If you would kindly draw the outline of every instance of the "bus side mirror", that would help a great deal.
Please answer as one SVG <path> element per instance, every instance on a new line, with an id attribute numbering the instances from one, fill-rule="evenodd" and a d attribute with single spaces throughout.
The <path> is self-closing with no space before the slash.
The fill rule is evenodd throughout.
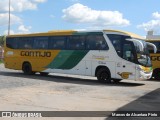
<path id="1" fill-rule="evenodd" d="M 132 41 L 133 43 L 137 43 L 139 46 L 140 51 L 143 51 L 144 50 L 144 46 L 142 42 L 136 39 L 125 39 L 128 41 Z"/>
<path id="2" fill-rule="evenodd" d="M 156 45 L 152 44 L 154 43 L 146 42 L 147 44 L 148 45 L 152 47 L 153 47 L 154 53 L 158 52 L 157 51 L 157 49 Z"/>

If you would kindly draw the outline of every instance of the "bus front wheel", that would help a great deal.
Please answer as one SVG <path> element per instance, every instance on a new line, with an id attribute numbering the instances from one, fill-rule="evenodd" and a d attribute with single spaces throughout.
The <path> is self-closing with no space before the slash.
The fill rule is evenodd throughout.
<path id="1" fill-rule="evenodd" d="M 105 68 L 100 68 L 97 72 L 97 78 L 99 82 L 104 83 L 111 83 L 111 76 L 109 70 Z"/>
<path id="2" fill-rule="evenodd" d="M 32 75 L 36 73 L 32 71 L 32 67 L 30 63 L 26 62 L 28 63 L 24 63 L 22 67 L 22 69 L 23 73 L 27 75 Z"/>

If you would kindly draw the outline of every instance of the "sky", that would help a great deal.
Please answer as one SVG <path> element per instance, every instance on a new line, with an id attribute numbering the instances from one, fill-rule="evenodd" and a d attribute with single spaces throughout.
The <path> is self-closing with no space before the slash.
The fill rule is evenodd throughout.
<path id="1" fill-rule="evenodd" d="M 19 34 L 41 32 L 47 32 L 51 30 L 92 30 L 111 29 L 122 30 L 132 32 L 140 35 L 145 36 L 149 30 L 153 30 L 155 34 L 160 34 L 160 1 L 158 0 L 100 0 L 11 0 L 11 27 L 10 34 Z M 0 0 L 0 35 L 7 34 L 8 30 L 8 8 L 9 10 L 8 1 L 10 0 Z"/>

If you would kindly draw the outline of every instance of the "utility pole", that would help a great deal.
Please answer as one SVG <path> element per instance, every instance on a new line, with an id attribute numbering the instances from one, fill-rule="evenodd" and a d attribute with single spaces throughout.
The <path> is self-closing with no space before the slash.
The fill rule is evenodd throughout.
<path id="1" fill-rule="evenodd" d="M 8 27 L 8 35 L 10 35 L 10 23 L 11 21 L 10 10 L 11 1 L 9 0 L 9 14 Z"/>

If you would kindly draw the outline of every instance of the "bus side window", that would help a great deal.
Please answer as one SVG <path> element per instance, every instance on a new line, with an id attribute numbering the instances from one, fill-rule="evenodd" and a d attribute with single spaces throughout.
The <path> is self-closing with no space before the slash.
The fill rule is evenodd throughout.
<path id="1" fill-rule="evenodd" d="M 84 50 L 85 48 L 85 36 L 82 36 L 77 35 L 73 36 L 70 36 L 68 40 L 68 47 L 67 48 L 71 50 Z"/>
<path id="2" fill-rule="evenodd" d="M 123 57 L 124 59 L 129 61 L 134 62 L 134 52 L 133 48 L 134 48 L 131 42 L 126 42 L 125 44 L 124 42 L 123 49 Z"/>
<path id="3" fill-rule="evenodd" d="M 62 50 L 66 48 L 66 43 L 67 37 L 65 36 L 52 36 L 51 38 L 50 36 L 49 45 L 49 49 L 53 49 L 57 50 L 58 49 L 62 49 Z"/>
<path id="4" fill-rule="evenodd" d="M 35 37 L 34 42 L 34 49 L 48 49 L 48 37 Z"/>
<path id="5" fill-rule="evenodd" d="M 54 46 L 52 46 L 56 49 L 64 49 L 65 47 L 65 41 L 63 40 L 55 40 L 54 42 Z"/>
<path id="6" fill-rule="evenodd" d="M 109 48 L 106 41 L 105 40 L 103 36 L 104 35 L 88 35 L 86 40 L 87 42 L 86 41 L 87 45 L 86 43 L 86 49 L 93 50 L 108 50 Z"/>
<path id="7" fill-rule="evenodd" d="M 50 37 L 49 42 L 49 43 L 48 47 L 49 45 L 49 49 L 54 49 L 54 37 Z"/>
<path id="8" fill-rule="evenodd" d="M 94 38 L 96 38 L 96 49 L 99 50 L 107 50 L 108 48 L 108 46 L 103 36 L 102 35 L 98 35 Z"/>
<path id="9" fill-rule="evenodd" d="M 123 36 L 122 35 L 108 34 L 107 35 L 109 39 L 113 45 L 118 55 L 118 56 L 122 57 L 122 42 L 123 42 L 122 38 Z"/>
<path id="10" fill-rule="evenodd" d="M 15 43 L 14 38 L 7 38 L 6 42 L 6 46 L 9 48 L 14 49 L 15 47 Z"/>
<path id="11" fill-rule="evenodd" d="M 29 37 L 23 38 L 22 36 L 20 39 L 19 37 L 17 44 L 18 42 L 18 48 L 21 49 L 32 49 L 33 47 L 33 40 L 32 39 L 34 38 Z"/>
<path id="12" fill-rule="evenodd" d="M 123 46 L 123 42 L 124 42 L 126 38 L 131 38 L 128 36 L 113 34 L 107 34 L 107 35 L 109 39 L 113 45 L 118 55 L 118 56 L 123 57 L 123 49 L 122 51 L 124 44 Z"/>
<path id="13" fill-rule="evenodd" d="M 116 51 L 119 56 L 123 55 L 122 54 L 121 49 L 122 51 L 121 42 L 120 40 L 113 40 L 113 46 L 114 46 Z"/>
<path id="14" fill-rule="evenodd" d="M 90 35 L 88 37 L 87 35 L 86 44 L 86 49 L 90 50 L 94 48 L 95 48 L 95 46 L 94 41 L 95 43 L 94 38 L 95 40 L 94 36 Z"/>

